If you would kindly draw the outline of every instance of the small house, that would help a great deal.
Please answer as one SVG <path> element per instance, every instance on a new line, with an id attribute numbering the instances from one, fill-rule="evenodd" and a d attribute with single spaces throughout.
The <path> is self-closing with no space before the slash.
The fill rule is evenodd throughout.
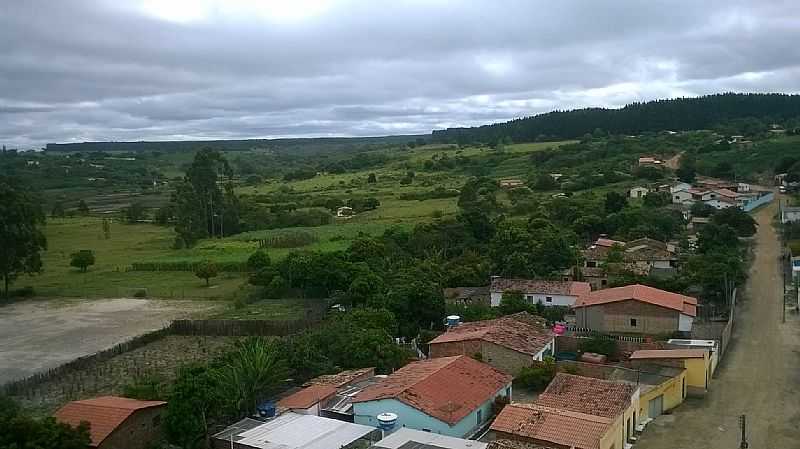
<path id="1" fill-rule="evenodd" d="M 443 294 L 446 304 L 467 305 L 478 304 L 489 305 L 490 303 L 489 287 L 487 286 L 482 287 L 465 287 L 443 288 Z"/>
<path id="2" fill-rule="evenodd" d="M 680 182 L 670 187 L 670 193 L 676 193 L 674 192 L 684 191 L 688 190 L 692 188 L 692 185 L 688 183 L 682 182 Z"/>
<path id="3" fill-rule="evenodd" d="M 687 394 L 698 395 L 703 395 L 708 389 L 711 379 L 712 372 L 710 355 L 708 350 L 704 349 L 662 349 L 660 350 L 639 350 L 632 353 L 630 359 L 634 367 L 643 362 L 649 363 L 662 364 L 669 366 L 676 366 L 686 369 L 686 388 Z"/>
<path id="4" fill-rule="evenodd" d="M 599 332 L 612 333 L 653 335 L 670 334 L 677 332 L 691 332 L 694 319 L 697 314 L 697 299 L 691 297 L 638 284 L 591 292 L 580 297 L 574 306 L 577 326 Z"/>
<path id="5" fill-rule="evenodd" d="M 88 422 L 90 426 L 91 447 L 101 449 L 147 449 L 162 438 L 162 419 L 167 403 L 162 401 L 142 401 L 128 398 L 112 396 L 104 396 L 91 399 L 70 402 L 58 410 L 54 415 L 57 421 L 76 427 L 82 422 Z"/>
<path id="6" fill-rule="evenodd" d="M 585 282 L 563 281 L 551 281 L 520 279 L 513 279 L 493 277 L 490 286 L 490 300 L 492 308 L 499 306 L 505 293 L 512 292 L 522 293 L 523 297 L 532 304 L 540 303 L 545 306 L 572 306 L 580 296 L 591 291 L 591 286 Z"/>
<path id="7" fill-rule="evenodd" d="M 634 384 L 566 374 L 558 373 L 546 389 L 533 404 L 516 403 L 505 406 L 490 428 L 494 438 L 528 441 L 532 443 L 549 444 L 556 447 L 612 449 L 625 447 L 633 436 L 638 422 L 639 398 L 639 388 Z"/>
<path id="8" fill-rule="evenodd" d="M 211 437 L 211 442 L 214 449 L 285 449 L 326 449 L 337 448 L 354 449 L 368 447 L 382 438 L 382 432 L 376 428 L 313 415 L 306 415 L 288 412 L 266 421 L 262 421 L 248 418 L 243 419 Z"/>
<path id="9" fill-rule="evenodd" d="M 354 209 L 351 207 L 346 206 L 342 206 L 337 209 L 337 211 L 336 216 L 340 218 L 347 218 L 351 217 L 356 214 L 355 213 Z"/>
<path id="10" fill-rule="evenodd" d="M 501 179 L 498 184 L 501 188 L 505 188 L 510 189 L 519 187 L 523 187 L 525 184 L 522 180 L 516 179 Z"/>
<path id="11" fill-rule="evenodd" d="M 695 201 L 707 201 L 712 199 L 712 195 L 710 191 L 702 189 L 693 188 L 686 191 L 692 195 L 692 199 Z"/>
<path id="12" fill-rule="evenodd" d="M 502 371 L 516 376 L 522 368 L 529 367 L 536 361 L 542 361 L 545 357 L 553 354 L 555 346 L 554 335 L 544 319 L 531 315 L 525 312 L 494 319 L 466 323 L 451 327 L 448 331 L 429 342 L 430 358 L 464 355 L 477 358 Z"/>
<path id="13" fill-rule="evenodd" d="M 694 198 L 692 193 L 688 190 L 682 190 L 676 191 L 672 193 L 672 202 L 675 204 L 690 204 L 694 202 Z"/>
<path id="14" fill-rule="evenodd" d="M 643 198 L 648 194 L 649 190 L 648 188 L 638 186 L 630 189 L 629 193 L 629 197 L 632 198 Z"/>
<path id="15" fill-rule="evenodd" d="M 639 157 L 638 160 L 638 164 L 640 167 L 647 166 L 655 167 L 659 167 L 663 166 L 663 161 L 657 158 L 653 157 Z"/>
<path id="16" fill-rule="evenodd" d="M 429 359 L 411 363 L 399 369 L 380 382 L 364 389 L 353 398 L 354 423 L 372 426 L 379 426 L 378 415 L 388 413 L 396 415 L 396 426 L 461 438 L 469 437 L 485 426 L 492 415 L 495 402 L 501 398 L 510 401 L 512 392 L 512 376 L 467 356 L 457 356 Z"/>
<path id="17" fill-rule="evenodd" d="M 785 224 L 788 223 L 800 221 L 800 207 L 781 206 L 781 223 Z"/>

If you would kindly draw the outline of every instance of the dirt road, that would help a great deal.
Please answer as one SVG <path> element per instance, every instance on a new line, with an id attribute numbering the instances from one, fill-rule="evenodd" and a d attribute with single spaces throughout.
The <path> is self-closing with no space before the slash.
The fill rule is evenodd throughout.
<path id="1" fill-rule="evenodd" d="M 756 216 L 759 226 L 756 238 L 755 259 L 750 272 L 750 280 L 741 297 L 742 301 L 734 332 L 732 343 L 711 384 L 710 391 L 705 399 L 691 399 L 675 410 L 673 415 L 660 418 L 647 427 L 636 449 L 739 449 L 740 433 L 737 422 L 739 414 L 746 414 L 748 440 L 750 449 L 800 449 L 800 320 L 794 313 L 787 313 L 787 323 L 781 324 L 783 289 L 779 263 L 780 243 L 771 222 L 778 206 L 773 203 L 770 207 L 760 210 Z"/>
<path id="2" fill-rule="evenodd" d="M 103 300 L 56 300 L 28 301 L 0 307 L 0 383 L 29 375 L 41 370 L 54 367 L 78 357 L 94 353 L 124 341 L 136 335 L 161 328 L 171 320 L 187 316 L 193 313 L 208 311 L 217 306 L 213 301 L 170 301 L 122 298 Z"/>

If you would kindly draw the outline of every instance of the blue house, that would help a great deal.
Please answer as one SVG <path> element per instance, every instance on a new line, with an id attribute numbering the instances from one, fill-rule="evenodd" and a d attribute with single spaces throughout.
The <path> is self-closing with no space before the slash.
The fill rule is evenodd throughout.
<path id="1" fill-rule="evenodd" d="M 464 355 L 460 356 L 437 358 L 411 363 L 392 374 L 382 381 L 363 390 L 353 399 L 354 423 L 378 427 L 378 414 L 391 413 L 397 415 L 396 426 L 431 432 L 461 438 L 470 436 L 486 424 L 492 418 L 492 406 L 497 398 L 503 396 L 510 401 L 512 390 L 512 377 L 488 365 Z"/>

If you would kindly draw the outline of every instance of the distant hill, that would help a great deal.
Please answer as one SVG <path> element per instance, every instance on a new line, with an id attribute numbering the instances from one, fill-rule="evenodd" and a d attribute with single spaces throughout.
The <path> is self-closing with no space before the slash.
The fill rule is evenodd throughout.
<path id="1" fill-rule="evenodd" d="M 501 123 L 469 128 L 451 128 L 432 132 L 434 142 L 464 143 L 477 142 L 495 142 L 509 137 L 515 142 L 578 138 L 597 129 L 614 134 L 636 134 L 649 131 L 709 129 L 718 124 L 737 119 L 756 118 L 770 123 L 800 117 L 800 96 L 783 94 L 748 94 L 727 93 L 691 98 L 681 98 L 630 104 L 618 109 L 592 108 L 551 112 Z"/>
<path id="2" fill-rule="evenodd" d="M 430 135 L 402 135 L 398 136 L 366 137 L 298 138 L 276 139 L 213 140 L 207 141 L 150 141 L 128 142 L 93 142 L 71 143 L 48 143 L 45 151 L 56 152 L 130 152 L 153 151 L 170 152 L 193 151 L 207 147 L 223 151 L 245 151 L 253 149 L 261 149 L 270 150 L 281 153 L 289 153 L 299 155 L 332 152 L 341 152 L 366 150 L 373 147 L 397 144 L 403 144 L 421 139 L 426 140 L 430 139 Z"/>

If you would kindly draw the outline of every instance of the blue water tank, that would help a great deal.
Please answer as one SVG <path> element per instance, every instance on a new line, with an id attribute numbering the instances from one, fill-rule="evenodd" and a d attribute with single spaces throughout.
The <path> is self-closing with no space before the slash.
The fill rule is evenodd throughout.
<path id="1" fill-rule="evenodd" d="M 451 316 L 447 316 L 446 320 L 448 329 L 449 328 L 454 327 L 459 325 L 460 321 L 460 316 L 456 315 L 449 315 Z"/>
<path id="2" fill-rule="evenodd" d="M 274 401 L 266 401 L 257 406 L 257 413 L 260 418 L 271 418 L 275 416 L 276 412 L 276 405 Z"/>

